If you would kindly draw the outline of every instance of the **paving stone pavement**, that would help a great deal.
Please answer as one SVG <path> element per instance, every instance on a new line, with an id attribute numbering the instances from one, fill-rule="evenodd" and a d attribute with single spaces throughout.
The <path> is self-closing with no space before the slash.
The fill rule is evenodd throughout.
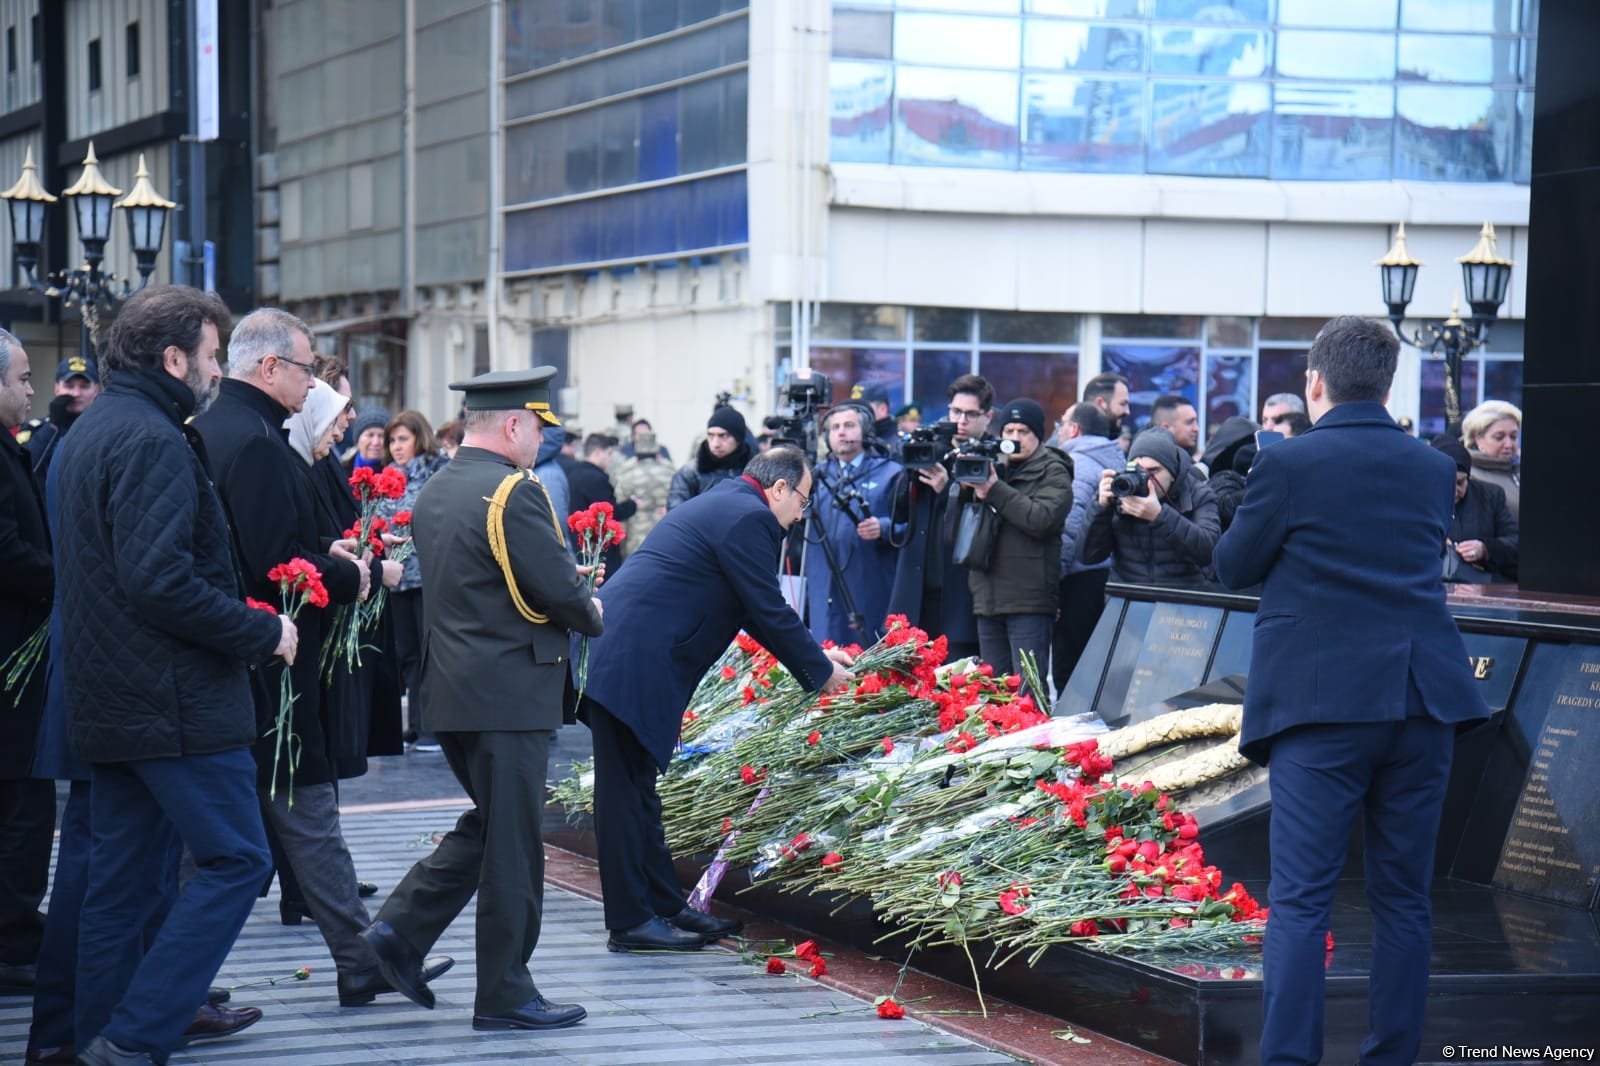
<path id="1" fill-rule="evenodd" d="M 964 1066 L 1017 1061 L 911 1019 L 883 1021 L 864 1003 L 795 975 L 773 976 L 728 950 L 714 949 L 679 957 L 626 955 L 607 952 L 600 904 L 552 887 L 547 889 L 544 926 L 531 968 L 542 993 L 554 1001 L 582 1003 L 589 1011 L 586 1021 L 570 1029 L 544 1033 L 477 1033 L 470 1028 L 474 985 L 474 908 L 469 905 L 434 950 L 455 956 L 455 969 L 434 983 L 439 1005 L 430 1013 L 392 994 L 365 1008 L 341 1009 L 337 1004 L 332 963 L 314 925 L 286 928 L 278 924 L 276 895 L 259 902 L 215 983 L 230 986 L 289 976 L 297 967 L 310 966 L 311 979 L 235 990 L 233 1004 L 259 1006 L 265 1019 L 237 1037 L 184 1049 L 169 1060 L 175 1065 L 277 1063 L 308 1066 L 343 1064 L 457 1064 L 526 1061 L 614 1066 L 626 1064 L 827 1062 L 831 1066 L 893 1062 Z M 345 815 L 344 830 L 360 876 L 381 884 L 379 900 L 432 845 L 430 835 L 452 827 L 459 810 L 432 810 Z M 22 1061 L 31 1004 L 25 998 L 0 999 L 0 1059 Z"/>

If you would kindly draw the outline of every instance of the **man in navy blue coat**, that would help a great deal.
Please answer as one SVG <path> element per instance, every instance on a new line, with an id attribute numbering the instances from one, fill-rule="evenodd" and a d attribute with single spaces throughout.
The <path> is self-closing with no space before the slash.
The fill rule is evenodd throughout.
<path id="1" fill-rule="evenodd" d="M 1447 458 L 1406 435 L 1385 411 L 1399 344 L 1388 328 L 1372 320 L 1339 317 L 1322 328 L 1308 355 L 1306 399 L 1315 427 L 1302 436 L 1263 449 L 1251 470 L 1242 504 L 1213 556 L 1218 578 L 1235 590 L 1262 582 L 1240 746 L 1247 758 L 1271 767 L 1271 914 L 1265 937 L 1264 1023 L 1260 1053 L 1263 1066 L 1319 1062 L 1322 1053 L 1325 934 L 1353 823 L 1364 816 L 1367 895 L 1374 926 L 1369 994 L 1371 1031 L 1360 1052 L 1363 1065 L 1412 1063 L 1419 1050 L 1428 982 L 1432 916 L 1428 892 L 1456 725 L 1490 715 L 1471 678 L 1465 646 L 1443 599 L 1442 558 L 1453 506 L 1454 468 Z"/>
<path id="2" fill-rule="evenodd" d="M 605 631 L 592 642 L 582 714 L 593 734 L 595 755 L 595 831 L 611 950 L 697 950 L 709 940 L 737 932 L 737 925 L 686 907 L 665 841 L 655 779 L 671 758 L 686 706 L 698 682 L 743 628 L 773 653 L 809 692 L 848 682 L 850 658 L 840 651 L 823 652 L 781 594 L 776 575 L 786 529 L 800 520 L 809 503 L 813 477 L 804 455 L 786 446 L 756 456 L 741 475 L 671 510 L 604 591 Z"/>

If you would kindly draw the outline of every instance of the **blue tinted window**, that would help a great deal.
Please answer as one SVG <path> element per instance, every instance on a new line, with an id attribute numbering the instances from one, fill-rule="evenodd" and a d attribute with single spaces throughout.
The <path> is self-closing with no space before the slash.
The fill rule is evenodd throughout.
<path id="1" fill-rule="evenodd" d="M 1018 143 L 1017 115 L 1019 78 L 1013 73 L 909 67 L 900 67 L 897 73 L 894 144 L 894 162 L 977 167 L 1015 167 Z"/>
<path id="2" fill-rule="evenodd" d="M 1135 426 L 1142 428 L 1148 423 L 1150 411 L 1156 399 L 1163 394 L 1182 395 L 1192 403 L 1197 403 L 1200 369 L 1200 349 L 1196 347 L 1115 342 L 1106 344 L 1101 352 L 1105 371 L 1119 374 L 1129 380 L 1130 402 Z"/>
<path id="3" fill-rule="evenodd" d="M 894 67 L 888 64 L 834 61 L 830 66 L 830 92 L 831 100 L 830 131 L 833 160 L 840 161 L 888 162 L 891 142 L 891 104 L 894 85 Z"/>
<path id="4" fill-rule="evenodd" d="M 1394 89 L 1387 85 L 1347 85 L 1310 83 L 1280 84 L 1275 91 L 1272 177 L 1335 180 L 1382 180 L 1389 177 L 1393 152 Z"/>
<path id="5" fill-rule="evenodd" d="M 1401 86 L 1396 93 L 1396 179 L 1442 181 L 1502 181 L 1511 177 L 1511 157 L 1516 127 L 1515 93 L 1478 88 L 1422 86 Z"/>
<path id="6" fill-rule="evenodd" d="M 1144 169 L 1145 82 L 1141 79 L 1121 79 L 1029 74 L 1024 81 L 1024 138 L 1021 163 L 1025 169 L 1109 172 L 1136 172 Z"/>
<path id="7" fill-rule="evenodd" d="M 1152 136 L 1148 156 L 1150 171 L 1160 173 L 1230 176 L 1267 176 L 1270 86 L 1248 82 L 1155 82 L 1153 88 L 1151 107 Z"/>

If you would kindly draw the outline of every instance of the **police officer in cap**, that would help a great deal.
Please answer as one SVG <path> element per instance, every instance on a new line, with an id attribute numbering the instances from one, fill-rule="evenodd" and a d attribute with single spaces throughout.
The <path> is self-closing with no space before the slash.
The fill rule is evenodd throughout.
<path id="1" fill-rule="evenodd" d="M 422 958 L 478 891 L 477 985 L 472 1027 L 482 1030 L 547 1029 L 574 1025 L 587 1015 L 579 1005 L 550 1003 L 536 989 L 527 965 L 540 933 L 544 869 L 541 830 L 548 756 L 554 733 L 567 718 L 569 631 L 597 637 L 602 631 L 600 601 L 591 598 L 566 546 L 564 517 L 555 513 L 545 488 L 531 472 L 546 428 L 558 433 L 560 423 L 550 410 L 551 366 L 491 373 L 449 386 L 466 394 L 462 442 L 451 462 L 424 486 L 414 508 L 413 529 L 426 589 L 421 690 L 446 761 L 475 806 L 403 879 L 362 937 L 373 947 L 385 978 L 414 1002 L 432 1009 L 435 997 L 422 978 Z"/>
<path id="2" fill-rule="evenodd" d="M 57 369 L 54 395 L 46 419 L 36 419 L 24 425 L 17 435 L 17 442 L 27 450 L 39 483 L 44 485 L 49 464 L 67 431 L 100 393 L 100 385 L 96 363 L 83 355 L 74 355 L 63 361 Z"/>

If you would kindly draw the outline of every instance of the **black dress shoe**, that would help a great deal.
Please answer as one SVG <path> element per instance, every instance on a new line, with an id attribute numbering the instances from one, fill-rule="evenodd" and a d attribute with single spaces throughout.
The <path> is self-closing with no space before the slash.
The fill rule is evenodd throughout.
<path id="1" fill-rule="evenodd" d="M 419 953 L 385 921 L 377 920 L 359 934 L 374 952 L 381 975 L 393 989 L 420 1006 L 431 1010 L 435 1005 L 435 996 L 424 980 L 422 969 L 423 961 Z"/>
<path id="2" fill-rule="evenodd" d="M 305 901 L 295 900 L 280 900 L 280 923 L 285 926 L 298 926 L 304 921 L 316 922 Z"/>
<path id="3" fill-rule="evenodd" d="M 611 931 L 607 944 L 608 950 L 619 952 L 638 951 L 697 951 L 705 945 L 705 938 L 702 934 L 690 932 L 677 927 L 660 917 L 653 917 L 649 921 L 626 931 Z"/>
<path id="4" fill-rule="evenodd" d="M 556 1004 L 536 995 L 532 1000 L 515 1010 L 502 1014 L 488 1015 L 474 1014 L 472 1024 L 473 1029 L 487 1031 L 524 1030 L 543 1030 L 569 1027 L 583 1020 L 587 1013 L 584 1007 L 574 1004 Z"/>
<path id="5" fill-rule="evenodd" d="M 76 1052 L 75 1045 L 68 1044 L 57 1048 L 28 1048 L 25 1057 L 27 1063 L 45 1066 L 73 1066 L 78 1061 Z"/>
<path id="6" fill-rule="evenodd" d="M 0 963 L 0 995 L 32 995 L 35 989 L 36 975 L 36 966 L 29 964 L 19 964 Z"/>
<path id="7" fill-rule="evenodd" d="M 79 1052 L 77 1058 L 78 1066 L 133 1066 L 154 1063 L 150 1053 L 125 1049 L 98 1035 L 90 1044 Z"/>
<path id="8" fill-rule="evenodd" d="M 206 1002 L 213 1005 L 219 1005 L 228 1002 L 231 998 L 231 993 L 229 989 L 214 986 L 207 989 Z"/>
<path id="9" fill-rule="evenodd" d="M 340 974 L 337 981 L 339 1002 L 341 1007 L 357 1007 L 369 1004 L 379 995 L 396 991 L 377 969 L 351 974 Z M 421 972 L 422 982 L 426 984 L 447 972 L 454 965 L 454 958 L 447 956 L 435 956 L 424 959 Z"/>
<path id="10" fill-rule="evenodd" d="M 207 1003 L 199 1008 L 192 1022 L 182 1035 L 179 1042 L 180 1047 L 199 1041 L 218 1039 L 234 1035 L 259 1021 L 263 1015 L 260 1009 L 252 1007 L 232 1009 Z"/>
<path id="11" fill-rule="evenodd" d="M 741 933 L 744 923 L 735 920 L 718 918 L 705 912 L 686 907 L 679 914 L 665 919 L 672 925 L 679 929 L 698 934 L 710 941 L 714 941 Z"/>
<path id="12" fill-rule="evenodd" d="M 358 896 L 361 898 L 369 898 L 375 896 L 378 892 L 378 887 L 375 883 L 363 880 L 356 881 Z"/>

